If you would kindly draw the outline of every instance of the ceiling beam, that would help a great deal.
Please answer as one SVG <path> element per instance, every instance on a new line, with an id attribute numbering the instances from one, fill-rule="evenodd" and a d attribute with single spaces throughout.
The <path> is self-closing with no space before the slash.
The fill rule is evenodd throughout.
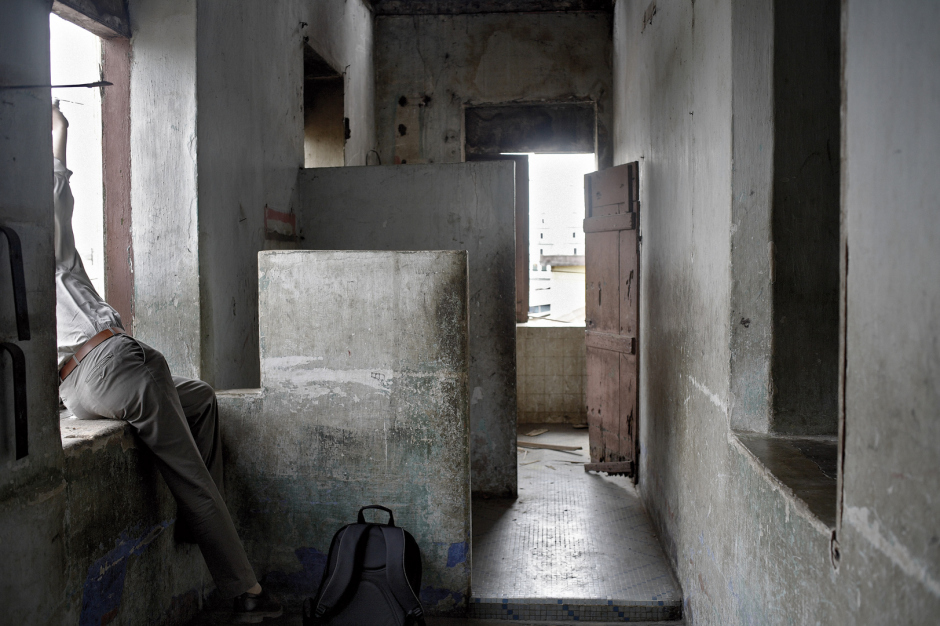
<path id="1" fill-rule="evenodd" d="M 599 12 L 610 13 L 613 9 L 613 0 L 370 0 L 376 16 L 409 15 L 448 15 L 486 13 L 574 12 Z"/>

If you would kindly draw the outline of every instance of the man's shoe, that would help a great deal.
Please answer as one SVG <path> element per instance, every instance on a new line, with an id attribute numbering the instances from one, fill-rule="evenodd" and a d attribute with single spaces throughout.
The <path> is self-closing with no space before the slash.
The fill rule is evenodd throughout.
<path id="1" fill-rule="evenodd" d="M 259 595 L 246 592 L 234 598 L 234 623 L 259 623 L 268 618 L 280 617 L 283 612 L 280 602 L 270 594 L 264 587 Z"/>

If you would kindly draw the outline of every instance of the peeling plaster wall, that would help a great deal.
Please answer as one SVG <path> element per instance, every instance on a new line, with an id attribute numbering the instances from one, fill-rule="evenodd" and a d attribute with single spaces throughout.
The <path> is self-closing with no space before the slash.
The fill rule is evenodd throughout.
<path id="1" fill-rule="evenodd" d="M 188 622 L 200 609 L 207 594 L 215 588 L 198 547 L 194 544 L 177 542 L 175 538 L 177 507 L 149 452 L 139 446 L 130 428 L 119 421 L 105 420 L 84 421 L 66 420 L 62 422 L 65 446 L 66 494 L 68 502 L 66 521 L 68 582 L 64 592 L 64 624 L 107 624 L 174 625 Z"/>
<path id="2" fill-rule="evenodd" d="M 61 623 L 65 564 L 63 462 L 56 409 L 56 371 L 51 124 L 50 89 L 0 90 L 0 224 L 17 231 L 22 247 L 31 337 L 25 341 L 17 336 L 7 238 L 0 236 L 0 342 L 11 343 L 23 350 L 26 364 L 29 456 L 16 461 L 14 444 L 12 364 L 6 352 L 0 352 L 0 569 L 0 595 L 3 599 L 3 621 L 16 624 Z M 0 85 L 49 84 L 49 11 L 52 4 L 46 0 L 5 1 L 0 12 Z"/>
<path id="3" fill-rule="evenodd" d="M 773 56 L 766 57 L 767 4 L 722 0 L 675 3 L 618 0 L 615 10 L 615 163 L 640 160 L 641 198 L 644 208 L 642 334 L 640 489 L 684 590 L 684 617 L 691 624 L 832 624 L 931 623 L 940 610 L 940 543 L 937 539 L 939 425 L 940 317 L 940 210 L 940 183 L 934 173 L 940 162 L 940 42 L 933 32 L 940 10 L 931 2 L 880 3 L 867 0 L 849 0 L 844 6 L 845 130 L 843 160 L 844 226 L 849 255 L 847 293 L 844 509 L 838 536 L 842 556 L 837 570 L 830 559 L 830 531 L 737 442 L 729 426 L 742 392 L 768 379 L 759 353 L 753 361 L 732 361 L 735 292 L 751 252 L 755 285 L 766 279 L 767 252 L 758 237 L 769 236 L 769 216 L 750 218 L 752 241 L 735 237 L 747 204 L 731 196 L 739 182 L 760 181 L 767 161 L 732 158 L 741 131 L 766 123 L 767 84 L 754 78 Z M 755 392 L 757 422 L 767 400 Z M 752 43 L 755 57 L 739 47 Z M 767 202 L 771 189 L 757 188 Z"/>
<path id="4" fill-rule="evenodd" d="M 367 153 L 374 148 L 374 77 L 372 55 L 372 14 L 364 0 L 313 2 L 282 0 L 233 4 L 219 0 L 198 0 L 196 15 L 196 56 L 198 60 L 198 163 L 199 277 L 201 300 L 201 377 L 218 388 L 254 387 L 258 385 L 257 251 L 265 249 L 264 206 L 289 213 L 298 169 L 304 167 L 303 74 L 303 38 L 344 77 L 345 115 L 350 121 L 351 135 L 345 146 L 345 165 L 365 165 Z"/>
<path id="5" fill-rule="evenodd" d="M 470 484 L 468 354 L 468 278 L 466 251 L 395 252 L 287 251 L 260 254 L 260 287 L 262 390 L 230 392 L 221 395 L 227 499 L 257 573 L 292 606 L 314 593 L 320 581 L 333 534 L 343 525 L 354 522 L 360 506 L 378 503 L 394 510 L 396 523 L 413 534 L 421 548 L 424 568 L 420 596 L 429 613 L 465 612 L 470 590 Z"/>
<path id="6" fill-rule="evenodd" d="M 264 206 L 288 213 L 297 170 L 303 166 L 303 37 L 345 76 L 345 106 L 352 133 L 345 150 L 347 165 L 361 165 L 374 145 L 372 42 L 372 15 L 363 0 L 308 3 L 294 0 L 233 5 L 216 0 L 130 0 L 132 39 L 131 96 L 132 193 L 135 288 L 135 334 L 164 353 L 175 374 L 201 377 L 217 387 L 241 387 L 258 385 L 257 345 L 257 252 L 265 248 Z"/>
<path id="7" fill-rule="evenodd" d="M 304 169 L 298 180 L 298 225 L 304 237 L 303 247 L 318 250 L 405 250 L 452 249 L 468 251 L 471 290 L 470 353 L 472 482 L 474 492 L 503 496 L 515 495 L 517 487 L 516 444 L 516 345 L 514 269 L 514 165 L 507 161 L 448 164 Z"/>
<path id="8" fill-rule="evenodd" d="M 463 161 L 463 105 L 556 101 L 596 101 L 600 167 L 611 164 L 610 131 L 612 124 L 610 15 L 601 13 L 515 13 L 509 14 L 382 16 L 376 19 L 376 136 L 383 165 L 394 163 L 396 155 L 412 163 L 451 163 Z M 399 100 L 404 96 L 409 102 L 402 107 Z M 405 135 L 400 134 L 400 124 L 405 126 Z"/>
<path id="9" fill-rule="evenodd" d="M 174 374 L 198 378 L 200 359 L 200 316 L 197 172 L 196 97 L 196 0 L 129 0 L 129 10 L 133 34 L 131 70 L 131 194 L 134 261 L 135 336 L 162 352 Z"/>

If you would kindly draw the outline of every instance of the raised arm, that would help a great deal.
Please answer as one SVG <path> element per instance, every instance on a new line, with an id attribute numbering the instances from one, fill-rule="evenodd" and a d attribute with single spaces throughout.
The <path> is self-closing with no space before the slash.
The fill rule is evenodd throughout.
<path id="1" fill-rule="evenodd" d="M 74 201 L 69 184 L 69 174 L 65 167 L 68 121 L 60 110 L 57 101 L 53 104 L 52 113 L 53 156 L 62 164 L 54 163 L 54 244 L 56 263 L 66 265 L 71 269 L 79 265 L 78 256 L 75 246 L 74 236 L 71 222 L 74 205 Z"/>
<path id="2" fill-rule="evenodd" d="M 59 100 L 53 101 L 52 114 L 53 155 L 53 156 L 61 161 L 63 165 L 66 165 L 66 149 L 68 129 L 69 123 L 59 108 Z"/>

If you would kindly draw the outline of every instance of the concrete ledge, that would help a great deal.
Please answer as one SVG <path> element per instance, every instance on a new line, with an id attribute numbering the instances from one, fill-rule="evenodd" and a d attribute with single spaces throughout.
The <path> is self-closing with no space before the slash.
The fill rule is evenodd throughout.
<path id="1" fill-rule="evenodd" d="M 174 538 L 176 504 L 158 471 L 150 452 L 138 445 L 130 427 L 122 421 L 64 419 L 59 422 L 64 453 L 65 501 L 64 507 L 67 578 L 65 623 L 179 624 L 188 621 L 200 610 L 206 597 L 214 588 L 197 545 L 178 543 Z"/>
<path id="2" fill-rule="evenodd" d="M 127 438 L 126 446 L 132 447 L 136 445 L 129 427 L 123 421 L 103 419 L 99 420 L 81 420 L 69 417 L 60 420 L 60 430 L 63 450 L 67 456 L 77 454 L 87 448 L 97 449 L 105 445 L 113 437 Z"/>
<path id="3" fill-rule="evenodd" d="M 731 431 L 727 436 L 732 448 L 748 461 L 758 475 L 766 481 L 769 486 L 786 500 L 790 508 L 800 517 L 807 521 L 812 528 L 827 537 L 831 536 L 834 525 L 834 514 L 830 524 L 823 520 L 804 498 L 800 497 L 793 487 L 776 475 L 773 467 L 769 467 L 743 440 L 762 436 L 751 433 L 738 433 Z M 833 502 L 837 496 L 837 492 L 833 488 L 832 493 Z"/>

